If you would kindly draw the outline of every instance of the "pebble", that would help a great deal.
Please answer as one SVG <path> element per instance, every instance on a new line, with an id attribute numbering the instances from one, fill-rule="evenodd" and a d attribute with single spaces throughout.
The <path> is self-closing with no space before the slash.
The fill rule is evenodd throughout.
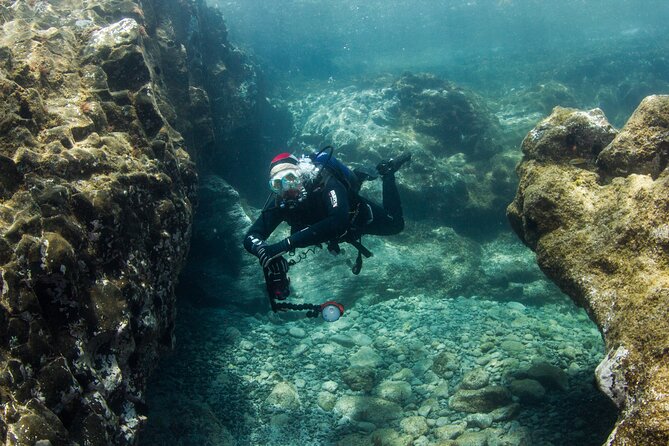
<path id="1" fill-rule="evenodd" d="M 299 356 L 306 352 L 309 348 L 306 344 L 301 343 L 294 348 L 291 353 L 292 356 L 295 357 Z"/>
<path id="2" fill-rule="evenodd" d="M 373 343 L 373 339 L 369 336 L 363 333 L 355 333 L 352 337 L 352 339 L 355 344 L 355 345 L 362 346 L 368 346 L 372 344 Z"/>
<path id="3" fill-rule="evenodd" d="M 428 426 L 426 422 L 425 417 L 421 416 L 411 416 L 401 420 L 400 425 L 401 429 L 406 433 L 415 438 L 424 434 L 428 431 Z"/>
<path id="4" fill-rule="evenodd" d="M 472 427 L 483 429 L 490 427 L 493 423 L 493 419 L 492 415 L 485 413 L 479 413 L 473 414 L 465 417 L 465 421 L 467 424 L 468 429 Z"/>
<path id="5" fill-rule="evenodd" d="M 329 392 L 323 391 L 318 394 L 317 401 L 318 406 L 325 411 L 328 412 L 332 411 L 335 406 L 337 400 L 336 396 Z"/>
<path id="6" fill-rule="evenodd" d="M 277 383 L 272 391 L 265 401 L 266 405 L 272 408 L 280 410 L 294 410 L 300 407 L 300 401 L 295 387 L 288 383 L 280 382 Z"/>
<path id="7" fill-rule="evenodd" d="M 289 331 L 290 335 L 296 338 L 304 338 L 306 335 L 306 331 L 303 329 L 299 327 L 291 327 Z"/>
<path id="8" fill-rule="evenodd" d="M 428 399 L 420 406 L 418 410 L 418 414 L 424 417 L 427 417 L 432 410 L 436 407 L 438 407 L 438 403 L 436 399 Z"/>
<path id="9" fill-rule="evenodd" d="M 350 364 L 353 366 L 366 367 L 378 367 L 383 363 L 381 356 L 372 348 L 367 346 L 363 346 L 354 354 L 349 358 Z"/>
<path id="10" fill-rule="evenodd" d="M 414 377 L 413 372 L 410 370 L 412 369 L 404 368 L 396 372 L 392 375 L 392 379 L 397 380 L 410 380 Z"/>
<path id="11" fill-rule="evenodd" d="M 514 340 L 506 340 L 501 343 L 501 348 L 511 353 L 517 353 L 522 352 L 525 348 L 525 346 L 522 342 Z"/>
<path id="12" fill-rule="evenodd" d="M 344 347 L 351 348 L 349 347 L 353 347 L 357 344 L 356 343 L 351 337 L 345 334 L 336 334 L 330 338 L 331 341 L 336 343 Z"/>
<path id="13" fill-rule="evenodd" d="M 331 356 L 338 352 L 338 350 L 336 346 L 332 344 L 326 344 L 321 347 L 321 354 L 325 356 Z"/>
<path id="14" fill-rule="evenodd" d="M 411 385 L 403 381 L 384 381 L 376 388 L 376 394 L 385 399 L 399 403 L 406 403 L 412 395 L 412 390 Z"/>
<path id="15" fill-rule="evenodd" d="M 481 368 L 479 368 L 471 371 L 464 376 L 461 384 L 461 388 L 473 390 L 480 389 L 488 385 L 490 377 L 487 371 Z"/>
<path id="16" fill-rule="evenodd" d="M 512 310 L 523 311 L 527 310 L 526 309 L 526 306 L 518 302 L 512 301 L 506 304 L 507 307 Z"/>
<path id="17" fill-rule="evenodd" d="M 323 390 L 334 393 L 338 388 L 339 384 L 337 382 L 333 381 L 326 381 L 321 386 Z"/>
<path id="18" fill-rule="evenodd" d="M 433 393 L 434 397 L 439 398 L 447 398 L 450 394 L 448 381 L 444 380 L 437 384 L 437 385 L 434 389 Z"/>
<path id="19" fill-rule="evenodd" d="M 415 364 L 411 369 L 416 376 L 421 376 L 431 368 L 433 364 L 433 360 L 429 359 L 425 359 L 417 362 Z"/>
<path id="20" fill-rule="evenodd" d="M 359 311 L 353 309 L 346 311 L 346 315 L 349 319 L 353 320 L 356 319 L 360 317 L 360 315 Z"/>

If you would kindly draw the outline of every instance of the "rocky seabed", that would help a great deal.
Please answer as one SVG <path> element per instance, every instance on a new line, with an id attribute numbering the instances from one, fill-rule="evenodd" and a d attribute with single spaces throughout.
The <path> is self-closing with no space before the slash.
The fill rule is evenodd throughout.
<path id="1" fill-rule="evenodd" d="M 275 314 L 250 316 L 222 310 L 183 308 L 179 316 L 193 324 L 183 324 L 178 335 L 181 343 L 175 355 L 165 360 L 164 373 L 150 390 L 152 408 L 164 407 L 152 415 L 144 444 L 279 445 L 463 445 L 496 446 L 587 444 L 601 444 L 613 422 L 608 400 L 595 389 L 592 373 L 604 350 L 601 337 L 584 312 L 564 303 L 534 307 L 515 302 L 502 303 L 480 297 L 433 300 L 427 295 L 404 296 L 350 311 L 336 323 Z M 176 394 L 191 396 L 190 401 L 178 404 L 183 410 L 173 415 L 168 402 Z M 591 420 L 588 411 L 600 411 L 607 420 Z M 583 429 L 585 419 L 602 427 Z"/>

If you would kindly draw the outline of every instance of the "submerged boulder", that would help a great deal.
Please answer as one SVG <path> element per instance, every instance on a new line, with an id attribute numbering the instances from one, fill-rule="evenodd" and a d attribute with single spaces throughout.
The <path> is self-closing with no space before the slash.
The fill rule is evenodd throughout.
<path id="1" fill-rule="evenodd" d="M 511 393 L 504 387 L 493 385 L 474 390 L 469 390 L 465 388 L 460 388 L 453 396 L 449 398 L 449 407 L 454 410 L 472 413 L 488 413 L 500 408 L 508 405 L 512 402 L 511 397 Z"/>
<path id="2" fill-rule="evenodd" d="M 505 152 L 505 140 L 497 120 L 484 100 L 473 92 L 430 74 L 405 74 L 392 81 L 382 79 L 379 86 L 367 88 L 348 87 L 325 94 L 302 95 L 289 104 L 297 129 L 293 144 L 306 150 L 319 149 L 331 143 L 336 149 L 336 156 L 346 163 L 362 165 L 372 169 L 380 161 L 407 151 L 412 153 L 412 161 L 398 172 L 399 184 L 407 215 L 415 219 L 450 226 L 467 235 L 478 235 L 498 232 L 504 228 L 503 211 L 515 189 L 513 170 L 518 158 L 510 150 Z M 371 192 L 368 188 L 381 189 L 378 184 L 368 182 L 362 194 Z"/>
<path id="3" fill-rule="evenodd" d="M 358 421 L 368 421 L 374 423 L 378 423 L 396 419 L 400 417 L 402 412 L 401 407 L 397 404 L 381 398 L 366 396 L 345 395 L 340 397 L 334 407 L 334 413 L 341 417 L 346 417 Z"/>
<path id="4" fill-rule="evenodd" d="M 669 240 L 669 96 L 650 96 L 645 99 L 621 131 L 615 131 L 598 110 L 584 111 L 557 108 L 528 135 L 523 143 L 524 160 L 518 167 L 520 182 L 515 200 L 508 208 L 508 216 L 514 229 L 524 242 L 534 250 L 541 269 L 578 303 L 584 306 L 603 334 L 609 352 L 596 371 L 599 386 L 620 408 L 619 419 L 607 445 L 665 445 L 669 440 Z"/>
<path id="5" fill-rule="evenodd" d="M 468 159 L 488 158 L 500 151 L 499 138 L 500 129 L 497 121 L 482 98 L 472 92 L 428 74 L 405 74 L 393 84 L 392 88 L 399 100 L 400 118 L 401 125 L 411 128 L 429 138 L 435 138 L 427 144 L 430 149 L 440 154 L 464 153 Z"/>

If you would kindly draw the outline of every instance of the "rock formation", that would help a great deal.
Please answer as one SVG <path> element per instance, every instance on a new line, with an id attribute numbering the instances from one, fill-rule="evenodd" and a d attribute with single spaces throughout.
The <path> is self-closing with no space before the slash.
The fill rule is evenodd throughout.
<path id="1" fill-rule="evenodd" d="M 86 444 L 90 445 L 133 444 L 145 418 L 142 414 L 145 382 L 162 348 L 171 346 L 175 311 L 174 283 L 188 252 L 196 191 L 196 173 L 191 157 L 200 159 L 214 146 L 216 138 L 245 118 L 219 110 L 226 127 L 222 129 L 210 112 L 211 97 L 242 115 L 251 102 L 253 78 L 239 53 L 225 45 L 225 28 L 220 16 L 196 1 L 59 1 L 41 2 L 19 0 L 0 4 L 0 249 L 0 401 L 4 409 L 0 419 L 2 444 Z M 204 72 L 207 65 L 217 72 Z"/>
<path id="2" fill-rule="evenodd" d="M 411 163 L 399 173 L 405 209 L 411 218 L 449 226 L 468 236 L 496 233 L 507 228 L 503 218 L 505 206 L 512 199 L 516 183 L 512 168 L 518 161 L 516 146 L 508 143 L 495 116 L 482 98 L 472 91 L 458 86 L 430 74 L 404 74 L 391 82 L 382 78 L 378 87 L 361 89 L 349 87 L 332 92 L 302 96 L 290 103 L 297 129 L 294 146 L 314 149 L 330 144 L 337 148 L 337 156 L 346 161 L 374 167 L 380 160 L 410 150 L 413 155 Z"/>
<path id="3" fill-rule="evenodd" d="M 518 169 L 520 182 L 516 197 L 508 209 L 508 215 L 514 229 L 526 244 L 536 252 L 539 266 L 575 301 L 585 307 L 604 335 L 608 353 L 596 371 L 599 386 L 620 408 L 620 417 L 607 445 L 665 446 L 669 441 L 669 168 L 669 96 L 646 97 L 619 133 L 608 122 L 600 110 L 581 111 L 559 107 L 528 134 L 522 145 L 524 158 Z"/>

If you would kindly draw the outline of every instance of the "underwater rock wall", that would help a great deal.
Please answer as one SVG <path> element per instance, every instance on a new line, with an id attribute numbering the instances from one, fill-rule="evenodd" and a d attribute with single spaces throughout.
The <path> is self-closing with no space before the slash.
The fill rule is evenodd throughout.
<path id="1" fill-rule="evenodd" d="M 669 441 L 669 171 L 669 96 L 650 96 L 645 98 L 620 132 L 614 129 L 600 110 L 582 111 L 558 107 L 529 133 L 522 144 L 524 158 L 518 169 L 520 183 L 515 200 L 508 208 L 508 216 L 516 232 L 537 254 L 537 261 L 544 272 L 578 303 L 584 306 L 603 334 L 608 353 L 596 371 L 599 386 L 620 408 L 619 420 L 607 443 L 611 445 L 665 446 Z"/>
<path id="2" fill-rule="evenodd" d="M 249 72 L 234 48 L 225 46 L 225 28 L 219 15 L 206 10 L 207 22 L 200 21 L 205 4 L 192 1 L 58 1 L 4 1 L 0 6 L 0 232 L 0 401 L 4 408 L 0 420 L 2 443 L 22 445 L 45 444 L 134 444 L 145 417 L 141 415 L 146 381 L 162 349 L 171 348 L 175 311 L 174 286 L 189 248 L 197 179 L 191 156 L 202 160 L 216 142 L 217 120 L 211 116 L 211 97 L 239 111 L 240 86 Z M 218 118 L 230 128 L 246 117 L 228 114 Z M 204 72 L 202 57 L 213 60 L 216 73 Z M 210 47 L 203 52 L 197 36 L 207 33 Z"/>

